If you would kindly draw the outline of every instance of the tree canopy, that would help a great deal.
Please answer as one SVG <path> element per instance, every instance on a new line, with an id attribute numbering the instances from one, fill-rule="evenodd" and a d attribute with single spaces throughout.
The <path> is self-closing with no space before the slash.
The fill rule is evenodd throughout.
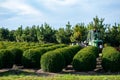
<path id="1" fill-rule="evenodd" d="M 103 18 L 99 18 L 96 16 L 91 23 L 90 23 L 86 25 L 83 23 L 78 23 L 74 25 L 71 25 L 70 22 L 67 22 L 64 28 L 55 29 L 50 26 L 50 25 L 46 23 L 39 25 L 27 26 L 23 29 L 22 25 L 15 30 L 10 30 L 7 28 L 1 27 L 0 30 L 0 41 L 8 41 L 25 42 L 34 42 L 51 43 L 63 43 L 68 44 L 72 42 L 78 42 L 85 41 L 87 37 L 88 32 L 89 30 L 97 28 L 100 32 L 100 37 L 103 41 L 104 43 L 108 43 L 112 45 L 113 46 L 119 46 L 120 44 L 120 24 L 115 23 L 114 25 L 106 24 L 104 22 L 105 19 Z"/>

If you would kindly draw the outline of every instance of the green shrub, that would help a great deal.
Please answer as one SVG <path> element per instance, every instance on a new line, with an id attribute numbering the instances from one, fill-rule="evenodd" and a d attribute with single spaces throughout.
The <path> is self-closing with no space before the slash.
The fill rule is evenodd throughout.
<path id="1" fill-rule="evenodd" d="M 41 47 L 47 47 L 55 45 L 54 43 L 51 43 L 47 44 L 42 44 Z"/>
<path id="2" fill-rule="evenodd" d="M 62 71 L 63 68 L 65 64 L 63 55 L 58 51 L 50 51 L 48 52 L 43 55 L 42 54 L 41 61 L 41 67 L 43 71 L 50 72 L 58 72 Z"/>
<path id="3" fill-rule="evenodd" d="M 120 54 L 115 48 L 111 47 L 105 47 L 102 52 L 103 56 L 102 57 L 102 65 L 104 70 L 107 71 L 116 72 L 120 71 Z"/>
<path id="4" fill-rule="evenodd" d="M 0 42 L 0 49 L 6 49 L 6 47 L 5 42 Z"/>
<path id="5" fill-rule="evenodd" d="M 12 50 L 11 48 L 11 52 L 15 55 L 15 59 L 14 64 L 19 65 L 23 64 L 21 63 L 23 52 L 21 49 L 17 48 L 13 48 Z"/>
<path id="6" fill-rule="evenodd" d="M 14 54 L 12 54 L 10 50 L 5 49 L 1 49 L 3 50 L 0 50 L 0 68 L 11 68 L 13 66 L 14 62 Z"/>
<path id="7" fill-rule="evenodd" d="M 97 58 L 96 54 L 98 54 L 97 48 L 91 47 L 93 46 L 90 46 L 86 47 L 82 49 L 74 56 L 72 66 L 73 64 L 73 68 L 77 71 L 89 71 L 95 69 L 96 65 L 96 56 Z M 95 49 L 96 49 L 96 50 L 95 51 Z"/>
<path id="8" fill-rule="evenodd" d="M 58 51 L 64 56 L 65 60 L 65 66 L 66 66 L 72 63 L 72 62 L 74 55 L 82 48 L 79 46 L 71 46 L 67 47 L 58 49 L 55 49 Z"/>
<path id="9" fill-rule="evenodd" d="M 85 51 L 88 51 L 95 55 L 97 58 L 99 56 L 99 52 L 98 47 L 92 46 L 87 46 L 87 47 L 82 49 Z"/>
<path id="10" fill-rule="evenodd" d="M 23 54 L 22 61 L 23 66 L 26 68 L 39 68 L 40 66 L 40 56 L 41 56 L 39 51 L 34 49 L 28 49 L 30 50 L 26 50 Z"/>
<path id="11" fill-rule="evenodd" d="M 58 44 L 54 45 L 46 48 L 50 51 L 51 50 L 54 50 L 58 48 L 62 48 L 68 46 L 65 44 Z"/>

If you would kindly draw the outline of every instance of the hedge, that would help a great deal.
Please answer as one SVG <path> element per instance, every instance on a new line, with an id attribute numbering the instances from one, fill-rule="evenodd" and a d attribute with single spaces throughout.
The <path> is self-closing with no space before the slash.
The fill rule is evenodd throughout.
<path id="1" fill-rule="evenodd" d="M 15 58 L 14 60 L 14 54 L 11 54 L 13 53 L 9 50 L 5 49 L 1 49 L 0 52 L 0 68 L 11 68 L 13 66 Z"/>
<path id="2" fill-rule="evenodd" d="M 19 65 L 23 64 L 22 63 L 21 61 L 22 61 L 23 50 L 22 50 L 18 48 L 12 48 L 11 51 L 14 55 L 15 57 L 14 64 Z"/>
<path id="3" fill-rule="evenodd" d="M 97 57 L 99 56 L 99 51 L 98 47 L 92 46 L 88 46 L 82 49 L 82 50 L 91 52 L 92 53 Z"/>
<path id="4" fill-rule="evenodd" d="M 56 50 L 54 49 L 66 47 L 68 46 L 65 44 L 58 44 L 54 45 L 46 48 L 50 51 L 51 50 Z"/>
<path id="5" fill-rule="evenodd" d="M 40 60 L 39 62 L 40 58 L 41 55 L 39 51 L 40 50 L 30 49 L 28 50 L 27 50 L 23 53 L 22 62 L 23 66 L 26 68 L 40 68 Z"/>
<path id="6" fill-rule="evenodd" d="M 41 67 L 43 71 L 50 72 L 58 72 L 62 71 L 63 67 L 65 66 L 65 62 L 63 61 L 65 61 L 63 56 L 60 52 L 55 50 L 56 51 L 50 51 L 46 53 L 43 55 L 42 55 L 41 59 L 40 63 L 41 61 Z"/>
<path id="7" fill-rule="evenodd" d="M 40 68 L 41 64 L 40 65 L 41 56 L 45 53 L 49 51 L 53 50 L 57 48 L 66 46 L 67 45 L 59 44 L 61 45 L 57 45 L 48 47 L 42 47 L 34 49 L 29 49 L 25 51 L 24 50 L 22 61 L 22 65 L 23 63 L 24 67 L 29 68 Z"/>
<path id="8" fill-rule="evenodd" d="M 58 51 L 64 56 L 65 60 L 65 66 L 66 66 L 72 63 L 73 58 L 76 53 L 81 49 L 81 47 L 77 45 L 78 46 L 71 46 L 63 48 L 57 49 L 56 50 Z"/>
<path id="9" fill-rule="evenodd" d="M 110 47 L 105 47 L 102 52 L 103 56 L 102 57 L 102 64 L 103 68 L 105 71 L 118 72 L 120 71 L 120 52 L 118 52 L 115 48 L 108 46 Z"/>
<path id="10" fill-rule="evenodd" d="M 96 58 L 97 58 L 96 54 L 98 54 L 98 50 L 97 52 L 98 49 L 92 46 L 87 46 L 89 47 L 86 47 L 82 49 L 74 56 L 72 64 L 74 69 L 77 71 L 89 71 L 95 69 L 96 65 Z"/>

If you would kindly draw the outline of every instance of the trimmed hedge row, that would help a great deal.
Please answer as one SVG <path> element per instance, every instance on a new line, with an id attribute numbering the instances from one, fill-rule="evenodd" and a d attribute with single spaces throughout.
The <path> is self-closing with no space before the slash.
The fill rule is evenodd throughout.
<path id="1" fill-rule="evenodd" d="M 0 68 L 11 68 L 13 66 L 15 59 L 15 55 L 9 50 L 5 49 L 1 49 L 0 52 Z"/>
<path id="2" fill-rule="evenodd" d="M 25 68 L 39 68 L 40 64 L 40 60 L 39 62 L 41 54 L 40 53 L 38 50 L 32 49 L 28 49 L 30 50 L 26 50 L 23 54 L 22 60 L 22 64 L 23 64 Z"/>
<path id="3" fill-rule="evenodd" d="M 6 42 L 2 41 L 4 42 L 0 42 L 0 68 L 8 68 L 12 67 L 13 64 L 20 65 L 22 65 L 26 67 L 27 68 L 39 68 L 40 66 L 40 62 L 41 54 L 42 56 L 45 52 L 56 49 L 57 48 L 64 47 L 68 45 L 62 44 L 56 44 L 52 43 L 46 44 L 35 43 L 31 42 L 33 43 L 29 42 L 31 43 L 23 42 Z"/>
<path id="4" fill-rule="evenodd" d="M 43 55 L 42 54 L 41 61 L 41 68 L 44 70 L 42 71 L 53 72 L 58 72 L 62 71 L 63 68 L 72 62 L 73 57 L 77 52 L 78 51 L 80 50 L 80 46 L 72 46 L 70 47 L 60 48 L 53 51 L 48 52 Z"/>
<path id="5" fill-rule="evenodd" d="M 50 72 L 58 72 L 62 71 L 63 67 L 65 66 L 65 62 L 64 57 L 59 51 L 55 50 L 56 51 L 50 51 L 44 54 L 41 58 L 41 67 L 43 71 Z"/>
<path id="6" fill-rule="evenodd" d="M 97 47 L 89 46 L 87 47 L 86 47 L 81 50 L 74 56 L 72 66 L 73 64 L 73 68 L 77 71 L 89 71 L 95 69 L 96 65 L 96 60 L 98 53 L 98 48 Z"/>
<path id="7" fill-rule="evenodd" d="M 12 48 L 11 51 L 14 56 L 15 60 L 14 58 L 14 64 L 19 65 L 23 64 L 22 63 L 22 60 L 23 50 L 18 48 Z"/>
<path id="8" fill-rule="evenodd" d="M 102 55 L 103 53 L 102 60 L 102 65 L 104 70 L 107 71 L 116 72 L 120 71 L 120 52 L 118 52 L 115 48 L 108 46 L 110 47 L 107 47 L 103 48 Z"/>
<path id="9" fill-rule="evenodd" d="M 97 58 L 99 55 L 99 49 L 97 47 L 93 46 L 88 46 L 82 49 L 82 51 L 85 51 L 90 52 L 96 56 Z"/>
<path id="10" fill-rule="evenodd" d="M 64 56 L 65 60 L 65 66 L 66 66 L 72 63 L 73 58 L 74 56 L 81 48 L 81 47 L 77 45 L 75 46 L 71 46 L 63 48 L 57 49 L 57 51 L 58 51 Z"/>
<path id="11" fill-rule="evenodd" d="M 49 51 L 53 50 L 57 48 L 63 47 L 67 46 L 64 44 L 58 44 L 60 45 L 55 45 L 53 46 L 40 48 L 34 49 L 29 49 L 25 51 L 24 51 L 22 59 L 22 65 L 26 68 L 40 68 L 41 64 L 40 65 L 41 56 L 45 53 Z"/>

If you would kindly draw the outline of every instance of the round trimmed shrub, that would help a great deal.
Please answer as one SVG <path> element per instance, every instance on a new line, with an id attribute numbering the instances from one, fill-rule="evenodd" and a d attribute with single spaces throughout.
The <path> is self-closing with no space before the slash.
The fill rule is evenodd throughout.
<path id="1" fill-rule="evenodd" d="M 58 51 L 50 51 L 48 52 L 43 55 L 42 55 L 41 59 L 40 63 L 41 61 L 41 67 L 43 71 L 50 72 L 58 72 L 62 71 L 63 68 L 65 64 L 64 60 L 65 62 L 63 55 Z"/>
<path id="2" fill-rule="evenodd" d="M 115 48 L 111 47 L 105 47 L 102 52 L 103 56 L 102 57 L 102 64 L 103 68 L 105 71 L 118 72 L 120 71 L 120 52 L 118 52 Z"/>
<path id="3" fill-rule="evenodd" d="M 15 58 L 14 64 L 19 65 L 23 64 L 21 63 L 22 59 L 23 51 L 21 49 L 17 48 L 13 48 L 12 50 L 11 48 L 11 52 L 14 54 Z"/>
<path id="4" fill-rule="evenodd" d="M 1 51 L 0 49 L 0 68 L 11 68 L 13 66 L 14 62 L 14 53 L 13 55 L 11 51 L 6 49 L 2 49 Z"/>
<path id="5" fill-rule="evenodd" d="M 26 50 L 23 54 L 22 61 L 23 66 L 26 68 L 40 68 L 40 57 L 41 55 L 39 51 L 34 49 L 28 49 L 30 50 Z"/>
<path id="6" fill-rule="evenodd" d="M 95 69 L 96 66 L 96 58 L 97 58 L 96 54 L 98 54 L 98 51 L 93 49 L 94 47 L 90 46 L 89 47 L 86 47 L 82 49 L 74 56 L 72 65 L 73 65 L 73 67 L 76 71 L 89 71 Z M 97 49 L 97 48 L 96 49 Z M 96 53 L 97 52 L 97 53 Z"/>
<path id="7" fill-rule="evenodd" d="M 99 51 L 98 47 L 92 46 L 88 46 L 82 49 L 82 50 L 91 52 L 93 54 L 97 57 L 99 56 Z"/>
<path id="8" fill-rule="evenodd" d="M 79 46 L 71 46 L 67 47 L 58 49 L 55 49 L 58 51 L 64 56 L 65 60 L 65 66 L 66 66 L 72 63 L 72 62 L 74 55 L 82 48 Z"/>

